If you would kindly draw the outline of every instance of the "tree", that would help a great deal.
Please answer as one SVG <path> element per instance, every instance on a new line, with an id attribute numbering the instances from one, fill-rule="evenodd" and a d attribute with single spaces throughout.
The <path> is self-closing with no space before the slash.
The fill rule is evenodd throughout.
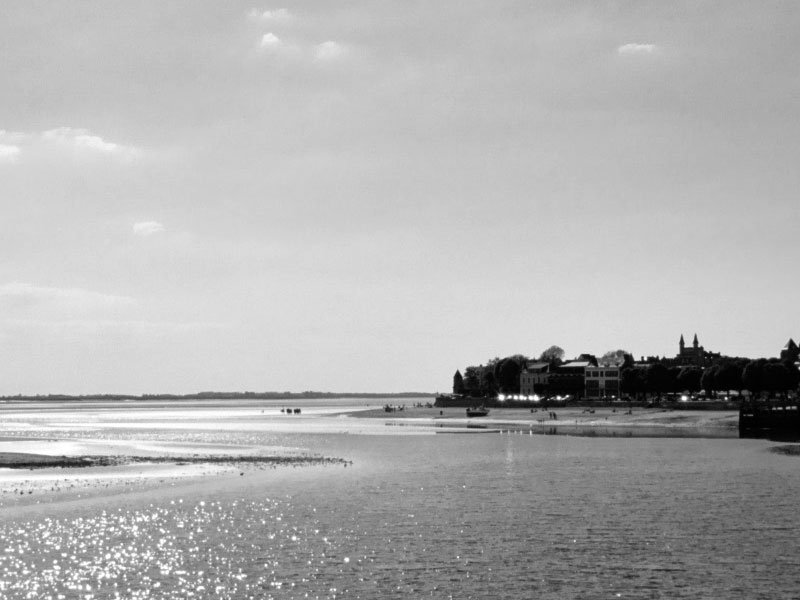
<path id="1" fill-rule="evenodd" d="M 494 375 L 494 369 L 487 367 L 481 367 L 480 384 L 480 395 L 484 397 L 494 396 L 497 394 L 498 388 Z"/>
<path id="2" fill-rule="evenodd" d="M 674 366 L 668 368 L 667 386 L 667 390 L 671 393 L 677 393 L 683 391 L 679 383 L 679 376 L 681 371 L 681 367 Z"/>
<path id="3" fill-rule="evenodd" d="M 790 383 L 790 379 L 789 372 L 783 363 L 777 362 L 769 362 L 764 365 L 763 369 L 762 378 L 763 386 L 765 390 L 775 394 L 783 394 L 789 389 Z"/>
<path id="4" fill-rule="evenodd" d="M 458 369 L 454 374 L 453 381 L 453 393 L 458 395 L 462 395 L 465 391 L 464 380 L 462 375 Z"/>
<path id="5" fill-rule="evenodd" d="M 502 360 L 498 357 L 494 357 L 494 358 L 489 359 L 486 364 L 486 368 L 487 367 L 491 369 L 495 369 L 497 365 Z"/>
<path id="6" fill-rule="evenodd" d="M 646 372 L 646 388 L 648 392 L 657 394 L 660 399 L 662 393 L 668 389 L 669 383 L 669 373 L 667 367 L 660 363 L 653 363 L 648 366 Z"/>
<path id="7" fill-rule="evenodd" d="M 619 365 L 624 367 L 633 365 L 633 358 L 630 353 L 622 349 L 615 350 L 609 350 L 598 360 L 598 364 Z"/>
<path id="8" fill-rule="evenodd" d="M 753 394 L 758 394 L 764 390 L 763 367 L 766 361 L 762 359 L 748 362 L 742 372 L 742 386 Z"/>
<path id="9" fill-rule="evenodd" d="M 714 394 L 718 388 L 717 383 L 718 366 L 712 366 L 705 369 L 702 374 L 700 383 L 707 397 Z"/>
<path id="10" fill-rule="evenodd" d="M 703 374 L 703 370 L 698 367 L 692 366 L 685 366 L 680 369 L 677 377 L 678 391 L 687 391 L 691 393 L 695 393 L 701 389 L 701 378 Z"/>
<path id="11" fill-rule="evenodd" d="M 730 390 L 740 390 L 742 386 L 742 371 L 734 362 L 726 361 L 719 366 L 715 376 L 716 389 L 722 391 L 730 392 Z"/>
<path id="12" fill-rule="evenodd" d="M 553 367 L 562 364 L 565 353 L 563 349 L 556 345 L 553 345 L 543 351 L 539 358 L 540 361 L 550 363 Z"/>
<path id="13" fill-rule="evenodd" d="M 475 397 L 480 395 L 481 379 L 481 375 L 480 368 L 475 366 L 468 366 L 465 370 L 463 382 L 464 380 L 465 393 L 470 396 Z"/>
<path id="14" fill-rule="evenodd" d="M 499 391 L 508 394 L 518 394 L 520 390 L 520 375 L 528 359 L 521 355 L 514 355 L 503 359 L 495 366 L 494 373 L 495 380 Z"/>
<path id="15" fill-rule="evenodd" d="M 620 386 L 623 393 L 632 395 L 635 397 L 644 392 L 645 388 L 643 374 L 644 376 L 643 370 L 632 367 L 621 369 L 621 379 Z"/>

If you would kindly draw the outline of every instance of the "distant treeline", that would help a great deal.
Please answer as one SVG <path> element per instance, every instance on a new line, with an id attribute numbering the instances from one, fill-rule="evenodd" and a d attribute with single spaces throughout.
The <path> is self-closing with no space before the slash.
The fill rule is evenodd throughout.
<path id="1" fill-rule="evenodd" d="M 226 400 L 257 399 L 270 400 L 327 399 L 350 398 L 408 398 L 431 397 L 434 393 L 418 392 L 384 393 L 350 393 L 305 391 L 303 392 L 203 392 L 179 395 L 175 394 L 150 394 L 136 395 L 114 394 L 68 395 L 62 394 L 1 396 L 1 400 L 16 401 L 112 401 L 137 400 L 205 400 L 209 399 Z"/>

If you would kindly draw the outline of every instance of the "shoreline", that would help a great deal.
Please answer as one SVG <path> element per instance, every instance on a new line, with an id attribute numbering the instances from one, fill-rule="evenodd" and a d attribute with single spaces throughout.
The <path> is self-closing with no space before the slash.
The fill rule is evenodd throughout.
<path id="1" fill-rule="evenodd" d="M 292 471 L 336 466 L 347 467 L 353 463 L 344 459 L 318 456 L 241 455 L 187 456 L 172 455 L 146 456 L 106 455 L 102 456 L 57 456 L 0 451 L 0 511 L 8 510 L 7 517 L 25 515 L 56 503 L 66 504 L 139 493 L 163 493 L 170 489 L 179 489 L 210 478 L 233 477 L 237 479 L 265 471 Z"/>
<path id="2" fill-rule="evenodd" d="M 665 431 L 718 430 L 722 432 L 738 431 L 738 411 L 729 410 L 705 411 L 658 408 L 636 408 L 630 409 L 602 408 L 590 409 L 585 407 L 541 409 L 513 408 L 492 408 L 486 417 L 467 418 L 464 407 L 440 408 L 406 407 L 395 412 L 386 412 L 382 408 L 344 413 L 353 418 L 366 419 L 383 419 L 393 423 L 421 424 L 425 423 L 480 426 L 537 428 L 542 427 L 622 428 L 639 429 L 645 428 L 660 429 Z"/>
<path id="3" fill-rule="evenodd" d="M 91 456 L 57 456 L 42 454 L 11 452 L 0 452 L 0 468 L 16 469 L 79 468 L 125 466 L 135 464 L 164 464 L 180 466 L 185 465 L 230 465 L 249 464 L 284 465 L 301 466 L 327 464 L 343 464 L 348 462 L 340 458 L 305 456 L 218 455 L 204 456 L 137 456 L 115 455 Z"/>

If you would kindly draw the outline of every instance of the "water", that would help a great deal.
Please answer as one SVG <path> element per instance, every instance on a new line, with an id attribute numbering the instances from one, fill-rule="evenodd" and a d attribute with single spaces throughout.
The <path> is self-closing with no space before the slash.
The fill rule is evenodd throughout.
<path id="1" fill-rule="evenodd" d="M 112 441 L 144 436 L 162 443 L 258 444 L 351 459 L 352 465 L 244 471 L 117 493 L 67 499 L 51 496 L 40 504 L 0 508 L 0 595 L 5 598 L 588 598 L 800 598 L 800 520 L 796 506 L 800 491 L 800 459 L 769 453 L 770 441 L 733 439 L 605 438 L 485 434 L 443 435 L 422 431 L 324 415 L 307 417 L 311 433 L 263 421 L 261 428 L 234 410 L 226 420 L 217 415 L 213 431 L 199 418 L 197 428 L 144 428 L 130 415 L 95 420 L 95 436 Z M 73 416 L 37 424 L 65 433 Z M 105 421 L 131 424 L 130 428 L 106 427 Z"/>

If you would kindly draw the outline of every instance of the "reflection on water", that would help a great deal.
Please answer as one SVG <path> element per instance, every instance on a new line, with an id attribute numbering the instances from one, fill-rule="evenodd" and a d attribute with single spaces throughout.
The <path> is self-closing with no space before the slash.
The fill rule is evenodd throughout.
<path id="1" fill-rule="evenodd" d="M 301 592 L 320 589 L 320 582 L 327 595 L 336 595 L 326 581 L 332 573 L 354 572 L 373 559 L 366 555 L 350 557 L 341 557 L 312 516 L 304 515 L 299 520 L 291 503 L 266 500 L 222 502 L 185 502 L 181 498 L 162 506 L 104 511 L 97 515 L 62 520 L 47 518 L 18 526 L 6 532 L 15 538 L 0 557 L 0 589 L 6 598 L 230 598 L 269 597 L 272 590 L 291 589 Z"/>
<path id="2" fill-rule="evenodd" d="M 4 598 L 420 598 L 793 598 L 800 589 L 800 519 L 795 505 L 800 494 L 800 459 L 768 453 L 770 442 L 722 439 L 626 439 L 523 435 L 366 435 L 257 432 L 215 432 L 215 443 L 260 443 L 353 460 L 352 467 L 243 471 L 245 476 L 209 477 L 187 485 L 69 503 L 54 502 L 0 523 L 0 595 Z M 192 444 L 207 440 L 202 432 L 192 433 Z M 159 441 L 171 441 L 169 432 L 159 431 Z"/>

